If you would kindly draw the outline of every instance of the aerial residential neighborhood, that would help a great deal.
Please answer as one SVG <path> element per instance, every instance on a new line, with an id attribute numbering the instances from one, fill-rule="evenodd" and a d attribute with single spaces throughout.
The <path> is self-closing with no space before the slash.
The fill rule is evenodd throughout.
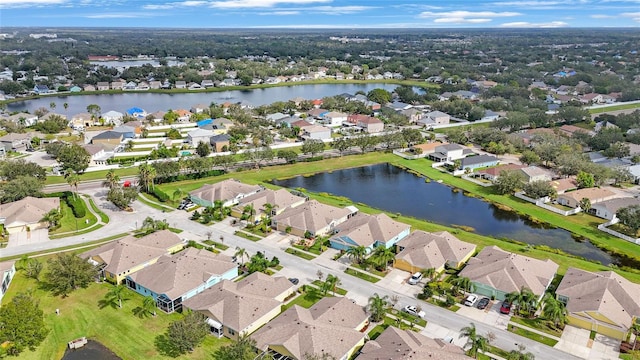
<path id="1" fill-rule="evenodd" d="M 550 29 L 542 24 L 512 22 L 490 31 L 471 29 L 364 29 L 246 30 L 105 28 L 101 18 L 119 19 L 119 13 L 89 15 L 98 27 L 0 27 L 0 357 L 71 360 L 76 358 L 135 359 L 305 360 L 324 359 L 636 359 L 640 353 L 640 215 L 640 34 L 634 29 Z M 434 23 L 474 24 L 523 15 L 518 12 L 440 12 L 433 8 L 416 16 Z M 279 6 L 224 0 L 207 5 L 223 13 L 238 6 L 257 19 L 304 13 Z M 76 13 L 52 2 L 10 3 L 1 6 L 3 14 L 46 10 Z M 199 2 L 134 4 L 149 15 L 161 10 L 184 14 L 204 5 Z M 374 9 L 317 4 L 312 0 L 314 16 L 340 16 Z"/>

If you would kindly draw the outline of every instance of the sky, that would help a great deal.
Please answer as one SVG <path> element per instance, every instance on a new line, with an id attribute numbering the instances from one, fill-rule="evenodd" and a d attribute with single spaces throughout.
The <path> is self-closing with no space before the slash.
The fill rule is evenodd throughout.
<path id="1" fill-rule="evenodd" d="M 576 27 L 640 27 L 640 0 L 367 0 L 188 0 L 184 1 L 168 0 L 0 0 L 0 33 L 3 27 L 23 26 L 72 27 L 147 27 L 170 28 L 294 28 L 309 29 L 342 28 L 350 29 L 367 28 L 549 28 Z"/>

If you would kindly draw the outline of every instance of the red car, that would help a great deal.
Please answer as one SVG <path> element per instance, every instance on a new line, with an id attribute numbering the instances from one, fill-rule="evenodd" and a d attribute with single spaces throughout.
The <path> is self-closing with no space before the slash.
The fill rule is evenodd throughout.
<path id="1" fill-rule="evenodd" d="M 508 301 L 504 300 L 500 308 L 500 313 L 505 314 L 510 314 L 511 306 L 511 305 Z"/>

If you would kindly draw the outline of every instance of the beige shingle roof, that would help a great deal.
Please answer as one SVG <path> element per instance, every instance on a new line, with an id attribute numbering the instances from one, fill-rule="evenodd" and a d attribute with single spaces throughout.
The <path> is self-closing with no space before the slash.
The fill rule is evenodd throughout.
<path id="1" fill-rule="evenodd" d="M 410 227 L 409 225 L 396 221 L 383 213 L 372 215 L 360 213 L 334 228 L 339 232 L 331 238 L 338 240 L 343 237 L 347 237 L 354 241 L 359 245 L 368 247 L 377 242 L 385 243 Z"/>
<path id="2" fill-rule="evenodd" d="M 397 245 L 404 248 L 396 257 L 396 259 L 401 259 L 406 261 L 414 266 L 426 269 L 431 268 L 437 269 L 443 266 L 447 263 L 452 263 L 457 264 L 465 259 L 471 253 L 475 252 L 476 246 L 472 244 L 461 241 L 451 234 L 445 231 L 434 233 L 429 233 L 419 230 L 414 232 L 397 243 Z"/>
<path id="3" fill-rule="evenodd" d="M 311 200 L 302 205 L 284 211 L 273 218 L 276 222 L 300 229 L 308 230 L 314 233 L 339 219 L 343 218 L 352 213 L 352 210 L 345 208 L 339 208 L 323 204 L 315 200 Z"/>
<path id="4" fill-rule="evenodd" d="M 225 280 L 183 302 L 184 306 L 195 311 L 199 311 L 225 325 L 239 332 L 246 328 L 276 308 L 281 306 L 281 302 L 274 298 L 294 287 L 285 277 L 271 277 L 261 273 L 255 273 L 238 282 Z"/>
<path id="5" fill-rule="evenodd" d="M 214 253 L 204 249 L 189 248 L 174 255 L 164 255 L 154 264 L 147 267 L 129 276 L 134 280 L 134 281 L 157 294 L 165 294 L 171 299 L 176 299 L 206 282 L 213 277 L 221 276 L 230 270 L 237 267 L 230 257 Z"/>
<path id="6" fill-rule="evenodd" d="M 0 218 L 5 218 L 4 223 L 6 228 L 17 226 L 39 223 L 43 216 L 53 209 L 60 208 L 60 198 L 37 198 L 28 196 L 20 200 L 13 202 L 0 205 Z"/>
<path id="7" fill-rule="evenodd" d="M 354 304 L 351 308 L 333 302 L 337 299 L 341 302 L 353 303 L 349 298 L 324 298 L 315 305 L 317 310 L 302 308 L 296 304 L 258 330 L 251 336 L 256 342 L 258 348 L 264 350 L 271 346 L 281 346 L 285 348 L 297 359 L 303 359 L 305 354 L 329 354 L 336 358 L 341 358 L 364 338 L 365 334 L 351 327 L 341 324 L 353 324 L 359 319 L 362 324 L 368 317 L 363 308 Z M 322 314 L 322 310 L 335 312 L 335 314 Z M 346 312 L 337 312 L 336 308 Z"/>
<path id="8" fill-rule="evenodd" d="M 631 326 L 633 317 L 640 317 L 640 285 L 631 282 L 612 271 L 606 271 L 594 273 L 570 267 L 556 290 L 557 295 L 568 297 L 567 311 L 571 313 L 579 313 L 584 316 L 587 312 L 596 312 L 627 329 Z"/>
<path id="9" fill-rule="evenodd" d="M 274 211 L 281 211 L 295 204 L 305 200 L 303 197 L 297 196 L 284 189 L 274 190 L 267 189 L 242 199 L 235 208 L 236 209 L 241 212 L 244 207 L 252 203 L 254 209 L 258 212 L 264 213 L 265 207 L 264 209 L 265 204 L 276 205 Z"/>
<path id="10" fill-rule="evenodd" d="M 234 179 L 229 179 L 218 183 L 204 185 L 200 188 L 189 193 L 192 196 L 197 197 L 206 201 L 213 202 L 217 200 L 224 201 L 236 198 L 239 195 L 252 193 L 260 190 L 262 188 L 257 185 L 250 185 L 242 183 Z"/>
<path id="11" fill-rule="evenodd" d="M 381 333 L 376 340 L 367 342 L 361 350 L 361 355 L 358 356 L 357 360 L 410 360 L 423 359 L 446 360 L 466 360 L 471 358 L 466 356 L 460 347 L 438 340 L 434 340 L 414 331 L 408 330 L 401 330 L 395 327 L 391 326 Z"/>
<path id="12" fill-rule="evenodd" d="M 559 266 L 551 260 L 545 261 L 507 252 L 495 246 L 487 246 L 477 256 L 470 259 L 467 265 L 460 273 L 460 277 L 467 277 L 472 281 L 488 285 L 498 290 L 508 293 L 518 291 L 523 287 L 530 289 L 534 294 L 539 295 L 543 294 L 547 285 L 554 276 Z"/>
<path id="13" fill-rule="evenodd" d="M 606 198 L 616 195 L 613 192 L 606 189 L 600 188 L 585 188 L 574 191 L 566 192 L 558 197 L 570 198 L 578 202 L 585 198 L 589 199 L 592 202 Z"/>
<path id="14" fill-rule="evenodd" d="M 162 230 L 150 234 L 138 239 L 132 236 L 128 236 L 122 239 L 114 241 L 83 253 L 83 257 L 87 258 L 92 257 L 99 257 L 107 265 L 105 271 L 115 274 L 120 274 L 127 270 L 151 260 L 156 259 L 163 255 L 167 254 L 171 248 L 183 243 L 181 239 L 175 234 L 168 230 Z"/>

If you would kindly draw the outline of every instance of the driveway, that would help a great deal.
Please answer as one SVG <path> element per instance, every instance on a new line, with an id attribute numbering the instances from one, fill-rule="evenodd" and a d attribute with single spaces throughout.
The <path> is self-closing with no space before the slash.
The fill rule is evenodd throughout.
<path id="1" fill-rule="evenodd" d="M 44 243 L 49 241 L 48 229 L 36 229 L 28 232 L 26 231 L 10 234 L 8 243 L 6 248 L 13 248 L 33 244 Z"/>
<path id="2" fill-rule="evenodd" d="M 571 353 L 581 358 L 587 359 L 592 351 L 588 346 L 590 339 L 590 331 L 583 329 L 566 325 L 562 334 L 561 339 L 554 347 L 554 348 Z"/>
<path id="3" fill-rule="evenodd" d="M 501 302 L 497 301 L 493 301 L 483 310 L 478 309 L 475 307 L 470 307 L 460 304 L 460 308 L 457 313 L 470 318 L 477 322 L 480 322 L 501 329 L 506 330 L 510 319 L 510 315 L 501 314 L 500 311 Z M 480 295 L 479 298 L 483 298 Z"/>

